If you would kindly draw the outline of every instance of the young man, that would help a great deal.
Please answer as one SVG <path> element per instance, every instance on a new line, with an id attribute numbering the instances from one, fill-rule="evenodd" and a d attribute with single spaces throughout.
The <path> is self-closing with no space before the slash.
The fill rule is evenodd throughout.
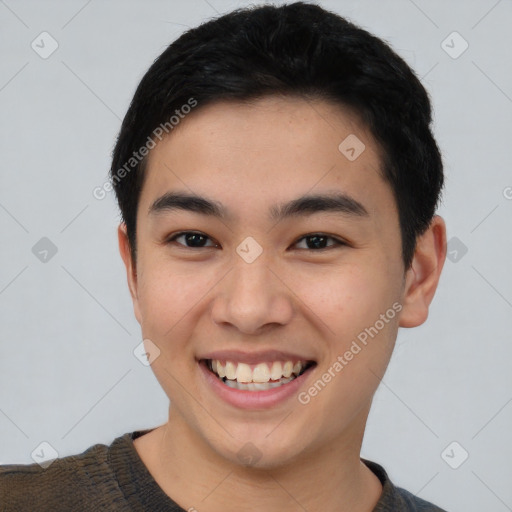
<path id="1" fill-rule="evenodd" d="M 109 446 L 95 445 L 81 455 L 55 460 L 49 467 L 5 465 L 0 475 L 2 510 L 138 510 L 219 512 L 224 511 L 438 511 L 442 510 L 393 485 L 382 467 L 359 456 L 371 400 L 388 365 L 399 327 L 416 327 L 426 320 L 446 255 L 445 224 L 435 213 L 443 183 L 442 160 L 430 130 L 431 114 L 427 93 L 408 66 L 380 40 L 334 14 L 301 2 L 278 7 L 266 6 L 236 11 L 186 32 L 157 59 L 141 81 L 122 126 L 113 157 L 111 175 L 123 219 L 118 231 L 120 251 L 150 364 L 170 402 L 168 422 L 158 428 L 125 434 Z"/>

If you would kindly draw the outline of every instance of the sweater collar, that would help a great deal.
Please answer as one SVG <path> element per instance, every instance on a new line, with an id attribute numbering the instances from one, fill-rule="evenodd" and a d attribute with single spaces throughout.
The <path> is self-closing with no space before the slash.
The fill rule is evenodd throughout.
<path id="1" fill-rule="evenodd" d="M 140 457 L 135 448 L 133 441 L 154 429 L 146 429 L 124 434 L 113 441 L 108 452 L 108 458 L 114 470 L 118 484 L 123 494 L 133 510 L 158 510 L 162 512 L 186 512 L 164 492 L 154 479 Z M 373 512 L 383 512 L 403 510 L 403 502 L 396 487 L 392 484 L 386 472 L 382 466 L 372 461 L 362 458 L 360 460 L 379 478 L 383 489 L 379 500 Z"/>

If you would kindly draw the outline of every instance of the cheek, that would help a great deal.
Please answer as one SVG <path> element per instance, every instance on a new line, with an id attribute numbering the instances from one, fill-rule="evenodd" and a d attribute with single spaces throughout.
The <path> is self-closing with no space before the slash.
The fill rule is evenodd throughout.
<path id="1" fill-rule="evenodd" d="M 147 264 L 139 282 L 139 302 L 142 319 L 143 334 L 148 337 L 153 337 L 161 343 L 183 339 L 176 334 L 194 318 L 194 312 L 200 305 L 201 299 L 205 297 L 216 281 L 206 272 L 201 272 L 201 278 L 198 280 L 198 270 L 191 267 L 187 270 L 176 266 L 172 266 L 167 262 L 154 261 Z"/>
<path id="2" fill-rule="evenodd" d="M 191 342 L 191 337 L 197 317 L 197 313 L 201 300 L 212 285 L 208 283 L 208 279 L 198 279 L 188 272 L 183 272 L 178 269 L 170 267 L 169 263 L 154 262 L 144 267 L 148 270 L 142 274 L 143 278 L 139 282 L 139 301 L 142 320 L 141 325 L 143 338 L 151 340 L 160 350 L 159 355 L 152 363 L 152 371 L 170 399 L 177 404 L 183 401 L 180 383 L 184 376 L 192 371 L 195 364 L 194 351 L 194 346 Z"/>
<path id="3" fill-rule="evenodd" d="M 326 353 L 317 377 L 302 397 L 310 400 L 310 405 L 315 411 L 315 418 L 309 427 L 317 430 L 327 437 L 335 436 L 360 412 L 361 408 L 368 405 L 385 371 L 392 353 L 398 327 L 398 311 L 400 305 L 397 301 L 395 286 L 390 277 L 378 272 L 368 272 L 366 267 L 354 267 L 350 271 L 334 273 L 320 287 L 318 281 L 309 283 L 303 290 L 304 296 L 310 295 L 311 302 L 306 302 L 329 328 L 326 332 L 325 343 Z"/>
<path id="4" fill-rule="evenodd" d="M 321 275 L 309 276 L 303 276 L 300 280 L 296 280 L 298 293 L 304 304 L 310 308 L 325 325 L 328 332 L 337 339 L 349 339 L 376 322 L 381 314 L 385 313 L 391 307 L 397 296 L 395 289 L 395 284 L 390 282 L 390 277 L 376 270 L 376 265 L 367 267 L 352 265 L 327 271 Z"/>

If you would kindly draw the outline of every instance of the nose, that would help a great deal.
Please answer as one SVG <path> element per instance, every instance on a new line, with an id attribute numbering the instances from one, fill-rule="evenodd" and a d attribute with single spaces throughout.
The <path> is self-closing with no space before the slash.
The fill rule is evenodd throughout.
<path id="1" fill-rule="evenodd" d="M 280 277 L 277 272 L 270 267 L 267 260 L 259 259 L 249 264 L 241 259 L 235 263 L 232 270 L 221 283 L 212 307 L 212 317 L 214 322 L 219 325 L 231 325 L 244 334 L 258 334 L 272 326 L 276 327 L 285 325 L 290 322 L 294 313 L 293 294 Z"/>

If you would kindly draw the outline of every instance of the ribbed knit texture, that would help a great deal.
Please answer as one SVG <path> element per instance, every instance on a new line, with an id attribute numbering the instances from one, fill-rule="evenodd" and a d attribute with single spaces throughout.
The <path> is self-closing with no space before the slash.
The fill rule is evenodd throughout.
<path id="1" fill-rule="evenodd" d="M 96 444 L 80 454 L 57 459 L 45 469 L 36 464 L 0 466 L 0 512 L 22 512 L 27 511 L 50 512 L 97 512 L 101 511 L 122 512 L 134 511 L 187 512 L 164 493 L 153 478 L 140 458 L 133 444 L 133 440 L 151 430 L 145 430 L 125 434 L 115 439 L 110 446 Z M 416 497 L 407 491 L 394 486 L 382 466 L 366 459 L 361 459 L 376 475 L 382 483 L 383 491 L 379 501 L 373 512 L 446 512 L 441 509 Z"/>

